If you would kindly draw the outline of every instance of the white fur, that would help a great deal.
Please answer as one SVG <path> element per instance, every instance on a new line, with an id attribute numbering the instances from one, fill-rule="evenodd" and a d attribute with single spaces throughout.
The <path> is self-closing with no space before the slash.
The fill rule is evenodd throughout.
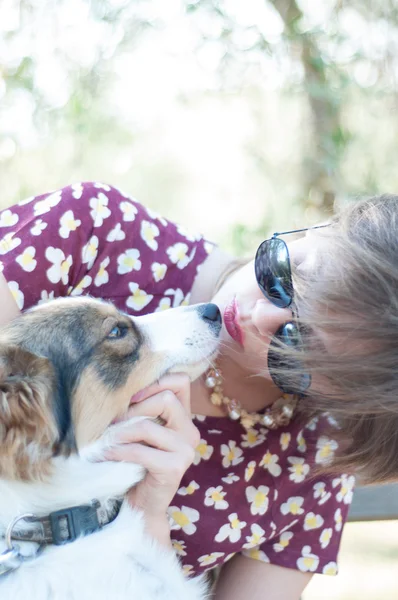
<path id="1" fill-rule="evenodd" d="M 0 599 L 5 600 L 203 600 L 205 588 L 202 578 L 188 580 L 182 573 L 181 567 L 174 553 L 151 539 L 145 531 L 142 513 L 131 508 L 125 500 L 119 515 L 115 521 L 100 531 L 64 546 L 48 546 L 41 556 L 25 563 L 17 570 L 0 578 Z M 104 450 L 112 446 L 112 434 L 129 424 L 122 423 L 111 427 L 103 438 L 84 450 L 80 456 L 54 459 L 54 474 L 48 482 L 40 483 L 0 480 L 0 531 L 4 532 L 9 522 L 16 514 L 31 513 L 41 516 L 56 510 L 88 502 L 95 498 L 103 500 L 124 495 L 128 489 L 140 481 L 144 474 L 143 469 L 135 464 L 91 461 L 100 457 Z M 22 543 L 21 549 L 27 556 L 34 551 L 36 544 Z M 6 549 L 4 542 L 0 540 L 0 552 Z"/>
<path id="2" fill-rule="evenodd" d="M 39 557 L 25 563 L 15 571 L 0 577 L 0 600 L 203 600 L 205 596 L 204 578 L 186 579 L 174 552 L 163 547 L 148 536 L 144 528 L 143 514 L 131 508 L 125 501 L 116 520 L 100 531 L 64 546 L 48 546 Z M 4 533 L 9 522 L 19 515 L 27 513 L 43 516 L 58 510 L 90 502 L 93 498 L 105 502 L 109 498 L 121 497 L 144 477 L 144 470 L 136 464 L 111 462 L 99 462 L 105 450 L 115 444 L 113 434 L 129 423 L 120 423 L 110 427 L 99 440 L 69 458 L 58 457 L 53 459 L 54 473 L 46 482 L 25 482 L 0 479 L 0 535 Z M 158 369 L 157 377 L 174 370 L 186 371 L 193 380 L 203 372 L 217 349 L 218 336 L 200 316 L 193 306 L 133 319 L 152 353 Z M 57 300 L 37 307 L 35 311 L 47 310 L 55 303 L 66 308 L 73 302 L 97 303 L 92 299 Z M 30 543 L 20 543 L 21 551 L 24 555 L 31 555 L 38 545 Z M 0 538 L 0 554 L 6 547 L 4 541 Z"/>

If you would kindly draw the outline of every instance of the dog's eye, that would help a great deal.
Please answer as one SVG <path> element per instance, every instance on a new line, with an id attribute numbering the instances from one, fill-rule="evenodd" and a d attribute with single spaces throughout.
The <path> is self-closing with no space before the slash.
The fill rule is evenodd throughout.
<path id="1" fill-rule="evenodd" d="M 120 338 L 125 336 L 127 331 L 127 328 L 125 327 L 115 326 L 110 332 L 108 335 L 108 338 Z"/>

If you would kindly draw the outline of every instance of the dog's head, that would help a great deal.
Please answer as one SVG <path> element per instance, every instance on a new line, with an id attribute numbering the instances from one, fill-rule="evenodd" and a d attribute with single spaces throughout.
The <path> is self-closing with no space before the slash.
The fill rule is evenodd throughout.
<path id="1" fill-rule="evenodd" d="M 133 318 L 119 311 L 111 304 L 88 298 L 68 298 L 49 302 L 28 311 L 0 331 L 0 477 L 29 480 L 43 477 L 48 471 L 53 456 L 77 451 L 99 438 L 113 421 L 127 412 L 132 396 L 169 371 L 186 371 L 194 379 L 203 372 L 216 352 L 221 323 L 219 311 L 214 305 L 200 305 L 169 310 L 141 317 Z"/>

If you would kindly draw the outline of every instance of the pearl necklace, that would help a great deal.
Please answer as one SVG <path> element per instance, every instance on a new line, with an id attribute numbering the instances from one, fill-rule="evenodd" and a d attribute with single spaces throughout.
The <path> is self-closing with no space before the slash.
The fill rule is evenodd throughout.
<path id="1" fill-rule="evenodd" d="M 255 424 L 260 424 L 270 429 L 275 429 L 288 425 L 294 415 L 298 400 L 298 396 L 285 394 L 275 402 L 262 413 L 250 413 L 243 408 L 237 400 L 231 399 L 224 395 L 222 386 L 223 380 L 220 370 L 216 367 L 212 367 L 205 373 L 205 386 L 211 390 L 210 399 L 213 405 L 218 406 L 223 406 L 227 414 L 231 420 L 236 421 L 240 420 L 241 425 L 247 430 L 252 428 Z"/>

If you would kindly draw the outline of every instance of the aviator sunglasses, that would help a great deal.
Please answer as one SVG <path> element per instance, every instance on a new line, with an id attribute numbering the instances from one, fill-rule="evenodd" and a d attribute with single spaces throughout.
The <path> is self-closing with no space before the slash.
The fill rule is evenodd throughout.
<path id="1" fill-rule="evenodd" d="M 298 316 L 294 301 L 294 297 L 290 259 L 287 244 L 278 236 L 304 232 L 313 229 L 328 227 L 328 224 L 313 227 L 276 233 L 269 239 L 262 242 L 257 250 L 254 264 L 257 283 L 264 296 L 272 303 L 279 308 L 291 308 L 294 320 Z M 268 354 L 268 367 L 270 375 L 276 386 L 286 393 L 303 395 L 311 385 L 311 375 L 305 372 L 298 359 L 292 364 L 292 359 L 288 359 L 282 356 L 277 352 L 277 348 L 281 345 L 292 348 L 301 348 L 303 344 L 301 332 L 296 322 L 290 321 L 280 326 L 274 335 L 271 341 Z M 280 371 L 290 368 L 297 374 L 289 378 L 289 382 L 285 381 Z"/>

